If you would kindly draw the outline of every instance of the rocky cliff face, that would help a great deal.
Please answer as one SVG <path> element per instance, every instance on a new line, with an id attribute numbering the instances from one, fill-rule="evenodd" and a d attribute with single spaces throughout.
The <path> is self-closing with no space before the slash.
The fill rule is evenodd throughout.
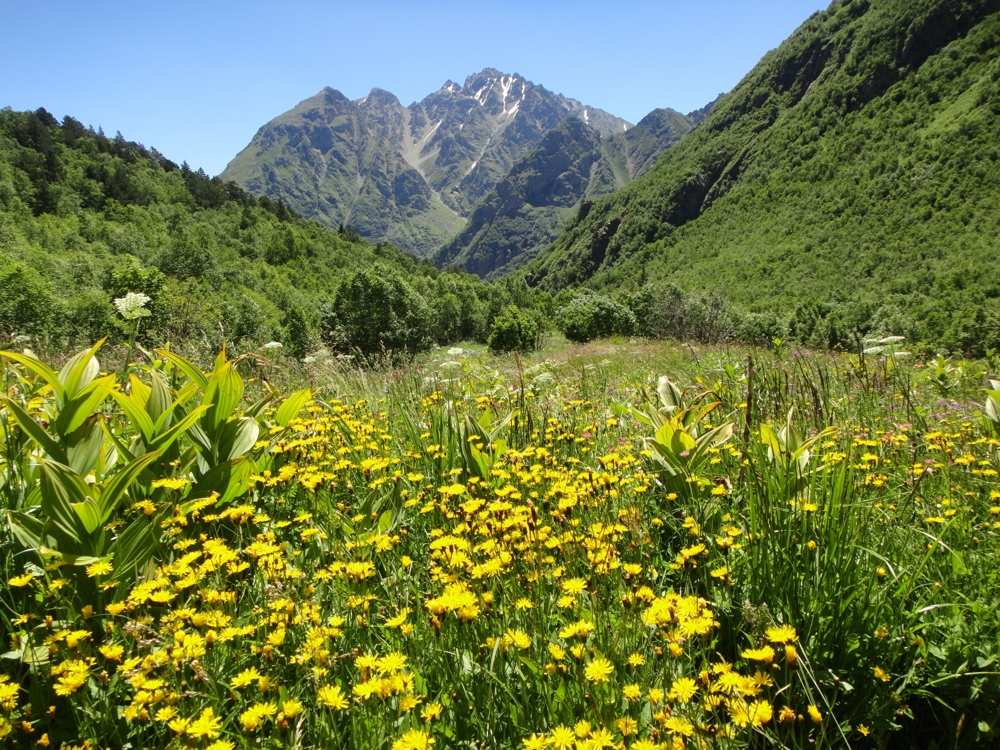
<path id="1" fill-rule="evenodd" d="M 352 101 L 329 87 L 261 128 L 248 146 L 228 166 L 221 176 L 236 181 L 252 193 L 282 200 L 304 216 L 335 226 L 346 222 L 372 241 L 387 240 L 417 255 L 427 255 L 461 230 L 474 204 L 490 191 L 548 132 L 569 118 L 578 117 L 604 137 L 630 130 L 626 121 L 552 92 L 521 77 L 486 68 L 459 85 L 450 81 L 425 99 L 405 107 L 392 94 L 375 88 L 362 100 Z"/>
<path id="2" fill-rule="evenodd" d="M 525 264 L 555 239 L 566 220 L 576 212 L 582 201 L 610 193 L 646 173 L 661 155 L 695 126 L 689 118 L 671 109 L 657 109 L 641 120 L 639 124 L 622 132 L 601 131 L 579 118 L 566 120 L 553 129 L 487 193 L 473 211 L 466 226 L 432 257 L 438 266 L 457 265 L 482 276 L 501 275 Z M 711 104 L 697 112 L 710 112 Z"/>

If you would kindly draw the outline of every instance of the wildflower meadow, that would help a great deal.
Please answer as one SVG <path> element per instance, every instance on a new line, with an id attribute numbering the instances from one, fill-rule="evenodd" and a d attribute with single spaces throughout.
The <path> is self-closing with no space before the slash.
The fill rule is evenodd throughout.
<path id="1" fill-rule="evenodd" d="M 470 349 L 437 350 L 400 369 L 356 369 L 342 359 L 295 365 L 263 353 L 196 363 L 167 348 L 146 352 L 131 339 L 128 355 L 137 361 L 104 371 L 101 344 L 57 364 L 28 351 L 1 350 L 0 499 L 6 512 L 0 536 L 0 745 L 21 748 L 300 748 L 638 750 L 695 748 L 988 747 L 1000 742 L 1000 609 L 996 606 L 1000 519 L 1000 392 L 988 362 L 916 361 L 887 340 L 857 355 L 675 346 L 624 340 L 498 358 Z"/>

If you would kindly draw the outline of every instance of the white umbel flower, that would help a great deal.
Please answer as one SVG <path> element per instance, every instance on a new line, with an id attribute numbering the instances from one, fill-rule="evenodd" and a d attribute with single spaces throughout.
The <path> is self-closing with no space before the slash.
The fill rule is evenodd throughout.
<path id="1" fill-rule="evenodd" d="M 139 318 L 150 316 L 151 312 L 144 306 L 150 301 L 150 297 L 140 292 L 130 292 L 123 297 L 114 299 L 114 304 L 118 311 L 125 320 L 135 320 Z"/>

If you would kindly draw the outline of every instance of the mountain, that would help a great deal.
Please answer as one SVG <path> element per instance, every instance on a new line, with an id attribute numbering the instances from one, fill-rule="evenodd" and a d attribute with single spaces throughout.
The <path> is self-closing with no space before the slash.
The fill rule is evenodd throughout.
<path id="1" fill-rule="evenodd" d="M 474 209 L 466 225 L 456 236 L 433 255 L 433 262 L 440 267 L 456 265 L 481 276 L 504 274 L 522 266 L 556 238 L 567 220 L 585 199 L 610 193 L 648 171 L 662 153 L 692 129 L 693 123 L 689 118 L 671 109 L 656 109 L 627 131 L 604 136 L 579 118 L 570 118 L 553 129 L 492 188 Z"/>
<path id="2" fill-rule="evenodd" d="M 306 218 L 313 218 L 332 227 L 347 223 L 371 241 L 388 241 L 418 256 L 427 255 L 461 230 L 472 207 L 550 130 L 569 117 L 579 117 L 603 135 L 628 131 L 629 122 L 550 91 L 519 76 L 488 69 L 469 77 L 462 86 L 450 81 L 421 101 L 403 107 L 394 95 L 375 88 L 367 97 L 353 102 L 329 87 L 265 125 L 220 176 L 236 182 L 252 194 L 282 201 Z"/>
<path id="3" fill-rule="evenodd" d="M 988 271 L 1000 252 L 1000 0 L 837 0 L 825 11 L 813 15 L 777 49 L 767 54 L 733 91 L 722 98 L 699 128 L 664 154 L 649 173 L 573 218 L 553 246 L 526 266 L 527 282 L 553 291 L 578 284 L 630 290 L 651 281 L 677 282 L 682 288 L 720 293 L 745 308 L 769 314 L 790 312 L 796 337 L 829 346 L 869 331 L 895 332 L 921 341 L 942 341 L 957 350 L 976 350 L 969 342 L 998 330 L 999 281 Z"/>

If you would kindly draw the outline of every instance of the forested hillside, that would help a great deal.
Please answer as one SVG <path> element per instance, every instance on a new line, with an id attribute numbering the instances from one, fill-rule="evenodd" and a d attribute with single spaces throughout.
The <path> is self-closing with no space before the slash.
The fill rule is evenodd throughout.
<path id="1" fill-rule="evenodd" d="M 387 245 L 369 246 L 349 229 L 339 233 L 295 215 L 281 203 L 248 195 L 238 186 L 173 163 L 153 149 L 89 129 L 69 116 L 59 123 L 47 111 L 19 112 L 0 110 L 0 332 L 5 336 L 25 334 L 58 348 L 92 341 L 107 335 L 126 337 L 132 329 L 116 311 L 112 301 L 132 291 L 148 295 L 150 316 L 142 320 L 140 336 L 149 342 L 201 342 L 211 349 L 226 344 L 239 348 L 277 340 L 298 358 L 320 341 L 323 311 L 331 307 L 338 289 L 359 271 L 376 269 L 380 278 L 399 281 L 406 294 L 415 293 L 421 302 L 420 343 L 486 337 L 489 324 L 502 307 L 524 290 L 513 283 L 503 287 L 488 286 L 465 274 L 443 273 Z"/>
<path id="2" fill-rule="evenodd" d="M 811 18 L 722 99 L 702 125 L 666 154 L 649 174 L 613 195 L 582 208 L 555 245 L 526 268 L 528 283 L 554 290 L 585 283 L 600 288 L 635 289 L 651 281 L 671 281 L 690 289 L 724 294 L 729 300 L 758 312 L 790 317 L 792 336 L 819 346 L 846 345 L 873 330 L 976 354 L 1000 346 L 997 314 L 1000 285 L 990 271 L 1000 251 L 1000 8 L 998 0 L 843 0 Z"/>

